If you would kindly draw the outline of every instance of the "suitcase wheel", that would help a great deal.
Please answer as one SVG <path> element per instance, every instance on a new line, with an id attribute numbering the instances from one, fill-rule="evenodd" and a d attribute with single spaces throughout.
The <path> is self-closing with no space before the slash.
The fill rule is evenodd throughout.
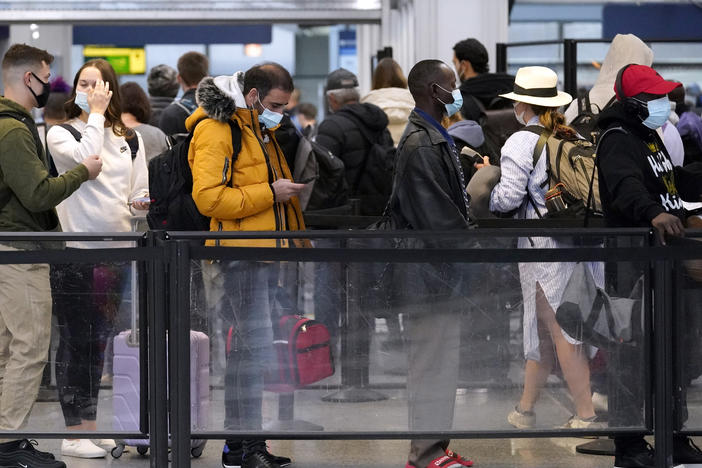
<path id="1" fill-rule="evenodd" d="M 202 454 L 204 450 L 205 445 L 204 444 L 202 445 L 191 448 L 191 453 L 192 457 L 197 458 L 199 458 Z"/>
<path id="2" fill-rule="evenodd" d="M 143 456 L 145 456 L 147 453 L 149 449 L 149 447 L 147 446 L 137 446 L 136 449 L 139 454 Z"/>
<path id="3" fill-rule="evenodd" d="M 121 457 L 125 449 L 125 448 L 124 444 L 119 444 L 117 445 L 111 449 L 111 456 L 116 459 Z"/>

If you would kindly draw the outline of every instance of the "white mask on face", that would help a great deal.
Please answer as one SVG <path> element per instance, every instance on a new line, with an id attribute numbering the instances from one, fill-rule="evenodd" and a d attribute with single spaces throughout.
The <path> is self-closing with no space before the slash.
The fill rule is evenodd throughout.
<path id="1" fill-rule="evenodd" d="M 523 110 L 520 114 L 517 109 L 518 107 L 521 103 L 517 103 L 514 107 L 514 111 L 516 120 L 522 125 L 526 126 L 527 124 L 526 120 L 525 119 L 526 110 Z"/>

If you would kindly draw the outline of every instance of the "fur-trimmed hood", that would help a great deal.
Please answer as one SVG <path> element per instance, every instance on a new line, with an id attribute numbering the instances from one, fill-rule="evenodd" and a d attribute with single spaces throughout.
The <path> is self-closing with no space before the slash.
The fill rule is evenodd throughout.
<path id="1" fill-rule="evenodd" d="M 196 93 L 196 103 L 204 110 L 208 117 L 224 122 L 230 119 L 237 108 L 246 108 L 247 106 L 243 95 L 244 79 L 244 72 L 239 71 L 230 76 L 206 77 L 199 83 Z"/>

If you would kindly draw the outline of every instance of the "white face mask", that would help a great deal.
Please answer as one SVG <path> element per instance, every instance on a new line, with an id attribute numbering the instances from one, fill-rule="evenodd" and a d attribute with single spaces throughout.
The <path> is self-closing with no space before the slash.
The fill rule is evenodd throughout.
<path id="1" fill-rule="evenodd" d="M 516 120 L 522 125 L 526 126 L 527 124 L 526 120 L 525 119 L 526 110 L 525 110 L 520 113 L 518 113 L 517 108 L 521 103 L 517 103 L 514 107 L 514 111 Z"/>

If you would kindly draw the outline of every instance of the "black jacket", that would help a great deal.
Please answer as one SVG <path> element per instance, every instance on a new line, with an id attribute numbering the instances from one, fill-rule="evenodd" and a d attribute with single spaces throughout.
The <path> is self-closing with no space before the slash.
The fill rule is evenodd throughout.
<path id="1" fill-rule="evenodd" d="M 402 223 L 412 229 L 423 230 L 448 230 L 465 229 L 469 228 L 468 211 L 464 198 L 465 188 L 461 184 L 460 166 L 444 136 L 430 123 L 414 111 L 410 115 L 408 125 L 398 146 L 395 176 L 393 187 L 397 193 L 395 202 L 392 207 L 392 213 Z"/>
<path id="2" fill-rule="evenodd" d="M 460 166 L 444 136 L 430 123 L 413 110 L 398 148 L 395 175 L 393 183 L 395 198 L 391 206 L 391 214 L 398 226 L 410 229 L 443 231 L 452 230 L 461 231 L 454 240 L 444 236 L 440 238 L 406 239 L 406 247 L 419 248 L 436 248 L 467 247 L 465 231 L 470 227 L 464 188 L 461 183 Z M 400 300 L 415 306 L 426 302 L 428 306 L 465 293 L 466 265 L 451 263 L 433 263 L 429 264 L 396 264 L 395 288 L 402 292 Z"/>
<path id="3" fill-rule="evenodd" d="M 392 138 L 387 128 L 388 119 L 384 111 L 377 106 L 369 103 L 353 103 L 345 106 L 338 111 L 327 116 L 317 129 L 316 141 L 342 160 L 345 166 L 347 182 L 352 191 L 351 196 L 355 196 L 354 189 L 358 184 L 365 158 L 371 145 L 362 135 L 359 125 L 364 125 L 368 133 L 377 137 L 376 141 L 385 146 L 393 147 Z"/>
<path id="4" fill-rule="evenodd" d="M 650 226 L 653 218 L 664 212 L 675 215 L 684 221 L 684 212 L 682 201 L 698 201 L 702 193 L 702 164 L 692 164 L 685 167 L 674 167 L 663 143 L 656 132 L 644 126 L 639 118 L 626 113 L 620 103 L 615 103 L 600 114 L 598 124 L 602 130 L 597 154 L 600 196 L 607 224 L 611 226 L 625 227 Z M 610 131 L 605 135 L 604 130 L 619 127 L 626 131 Z"/>
<path id="5" fill-rule="evenodd" d="M 461 109 L 461 113 L 465 119 L 479 121 L 481 114 L 484 109 L 499 108 L 511 105 L 511 101 L 501 99 L 499 105 L 495 106 L 494 100 L 501 94 L 513 92 L 515 76 L 504 73 L 485 73 L 463 81 L 460 87 L 464 102 Z"/>
<path id="6" fill-rule="evenodd" d="M 289 112 L 285 111 L 280 125 L 275 132 L 275 137 L 285 156 L 288 166 L 292 171 L 295 166 L 295 158 L 298 146 L 300 142 L 300 135 L 292 121 Z"/>
<path id="7" fill-rule="evenodd" d="M 187 100 L 189 105 L 193 106 L 193 111 L 196 106 L 195 93 L 196 89 L 190 89 L 184 93 L 180 100 L 176 100 L 169 104 L 162 112 L 159 119 L 158 127 L 167 135 L 188 133 L 185 125 L 185 121 L 192 112 L 188 112 L 178 101 Z"/>
<path id="8" fill-rule="evenodd" d="M 163 110 L 173 102 L 174 98 L 167 97 L 161 96 L 150 96 L 149 100 L 151 107 L 152 114 L 148 124 L 159 128 L 160 118 Z"/>

